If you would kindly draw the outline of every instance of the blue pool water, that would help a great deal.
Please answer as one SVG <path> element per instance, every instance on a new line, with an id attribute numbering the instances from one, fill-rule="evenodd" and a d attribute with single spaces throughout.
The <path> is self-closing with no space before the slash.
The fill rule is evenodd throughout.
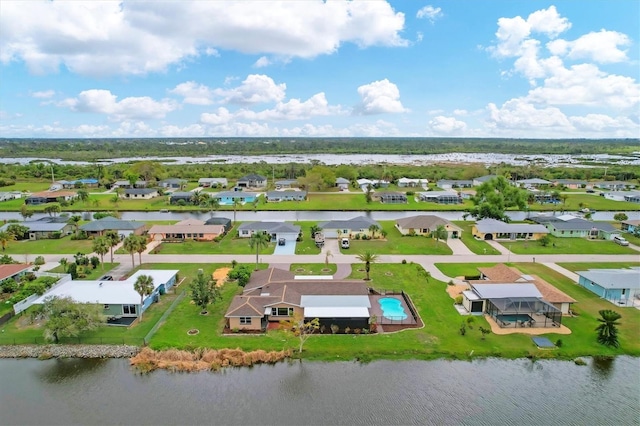
<path id="1" fill-rule="evenodd" d="M 391 320 L 403 320 L 407 318 L 407 314 L 405 312 L 400 300 L 393 298 L 383 298 L 378 300 L 383 313 L 384 317 Z"/>
<path id="2" fill-rule="evenodd" d="M 533 319 L 527 314 L 504 314 L 502 315 L 497 315 L 497 318 L 505 322 L 511 322 L 522 321 L 527 322 Z"/>

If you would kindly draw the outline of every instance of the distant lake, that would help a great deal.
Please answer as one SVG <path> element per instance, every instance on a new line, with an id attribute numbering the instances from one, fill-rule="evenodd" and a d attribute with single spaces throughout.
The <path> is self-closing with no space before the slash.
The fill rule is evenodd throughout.
<path id="1" fill-rule="evenodd" d="M 271 164 L 308 163 L 315 161 L 328 165 L 350 164 L 355 165 L 380 164 L 403 164 L 420 166 L 441 163 L 475 163 L 488 165 L 504 163 L 514 165 L 525 165 L 534 163 L 544 166 L 599 167 L 590 165 L 579 165 L 580 161 L 603 164 L 612 163 L 630 165 L 640 165 L 640 156 L 630 156 L 603 154 L 583 154 L 577 155 L 561 154 L 537 154 L 525 155 L 494 153 L 446 153 L 444 154 L 412 155 L 366 154 L 294 154 L 272 155 L 210 155 L 198 157 L 181 157 L 177 156 L 165 157 L 152 156 L 119 158 L 99 160 L 102 164 L 123 163 L 134 161 L 156 161 L 166 164 L 215 163 L 259 163 L 264 162 Z M 31 157 L 27 158 L 0 158 L 0 163 L 8 164 L 12 163 L 27 164 L 34 161 L 48 161 L 58 164 L 68 164 L 87 165 L 92 163 L 84 161 L 74 161 Z"/>
<path id="2" fill-rule="evenodd" d="M 573 362 L 487 359 L 472 361 L 381 361 L 364 364 L 352 362 L 297 362 L 224 370 L 218 373 L 173 373 L 161 371 L 140 375 L 131 370 L 127 360 L 0 360 L 0 416 L 2 424 L 57 425 L 177 425 L 202 424 L 225 425 L 330 425 L 334 424 L 369 425 L 638 425 L 640 417 L 640 363 L 638 358 L 620 357 L 614 360 L 587 360 L 588 366 L 577 366 Z"/>

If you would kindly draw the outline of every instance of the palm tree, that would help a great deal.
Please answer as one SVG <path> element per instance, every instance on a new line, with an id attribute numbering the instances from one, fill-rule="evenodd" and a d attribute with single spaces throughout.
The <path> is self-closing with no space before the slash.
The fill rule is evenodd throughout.
<path id="1" fill-rule="evenodd" d="M 219 199 L 214 197 L 208 196 L 208 197 L 205 202 L 205 207 L 209 208 L 210 216 L 213 217 L 213 212 L 218 210 L 220 206 L 220 202 Z"/>
<path id="2" fill-rule="evenodd" d="M 154 291 L 153 277 L 146 275 L 139 275 L 134 285 L 134 290 L 139 294 L 141 298 L 139 316 L 140 321 L 142 321 L 142 309 L 144 300 L 144 296 L 150 295 Z"/>
<path id="3" fill-rule="evenodd" d="M 89 199 L 89 194 L 87 190 L 85 189 L 80 189 L 77 191 L 77 195 L 81 202 L 86 203 Z"/>
<path id="4" fill-rule="evenodd" d="M 0 231 L 0 244 L 2 247 L 2 251 L 5 251 L 7 246 L 9 242 L 14 241 L 16 240 L 16 236 L 12 233 L 7 231 Z"/>
<path id="5" fill-rule="evenodd" d="M 135 267 L 134 257 L 134 253 L 137 251 L 138 245 L 138 239 L 136 235 L 135 234 L 131 234 L 125 238 L 123 242 L 123 246 L 128 253 L 130 253 L 132 260 L 132 266 Z"/>
<path id="6" fill-rule="evenodd" d="M 370 267 L 371 263 L 375 263 L 378 259 L 378 255 L 374 254 L 368 250 L 363 253 L 357 256 L 357 259 L 365 263 L 365 266 L 366 276 L 365 280 L 369 281 L 370 279 Z"/>
<path id="7" fill-rule="evenodd" d="M 427 283 L 428 283 L 431 277 L 431 273 L 423 268 L 422 266 L 418 265 L 416 265 L 416 270 L 418 278 L 420 278 L 425 279 Z"/>
<path id="8" fill-rule="evenodd" d="M 325 265 L 328 265 L 329 263 L 329 258 L 334 256 L 330 250 L 327 250 L 325 254 Z"/>
<path id="9" fill-rule="evenodd" d="M 435 237 L 437 245 L 440 240 L 446 240 L 448 236 L 448 234 L 444 225 L 438 225 L 436 229 L 432 234 Z"/>
<path id="10" fill-rule="evenodd" d="M 602 318 L 598 318 L 598 320 L 601 324 L 596 328 L 598 335 L 597 339 L 598 343 L 608 346 L 619 347 L 619 343 L 617 333 L 617 327 L 615 327 L 621 323 L 615 322 L 621 318 L 620 314 L 612 310 L 600 310 L 599 313 Z"/>
<path id="11" fill-rule="evenodd" d="M 108 240 L 104 237 L 99 237 L 94 239 L 92 248 L 95 253 L 99 255 L 101 260 L 102 269 L 104 272 L 104 255 L 109 252 L 110 246 Z"/>
<path id="12" fill-rule="evenodd" d="M 69 218 L 67 223 L 72 225 L 75 229 L 75 235 L 76 239 L 78 238 L 79 228 L 79 222 L 81 221 L 81 217 L 78 215 L 74 215 Z"/>
<path id="13" fill-rule="evenodd" d="M 371 233 L 371 237 L 374 238 L 375 238 L 376 232 L 377 232 L 381 229 L 380 228 L 378 225 L 374 224 L 371 225 L 370 225 L 368 229 Z"/>
<path id="14" fill-rule="evenodd" d="M 142 264 L 141 259 L 141 254 L 146 250 L 147 246 L 147 239 L 145 236 L 141 235 L 136 237 L 137 243 L 136 250 L 135 250 L 139 255 L 139 262 L 140 266 Z"/>
<path id="15" fill-rule="evenodd" d="M 107 230 L 104 235 L 108 244 L 109 244 L 110 249 L 110 253 L 111 263 L 113 263 L 113 247 L 117 245 L 120 241 L 120 237 L 116 230 Z"/>
<path id="16" fill-rule="evenodd" d="M 240 198 L 233 197 L 233 206 L 234 214 L 233 221 L 233 225 L 235 225 L 236 221 L 236 215 L 238 206 L 242 205 L 241 204 Z"/>
<path id="17" fill-rule="evenodd" d="M 256 251 L 256 263 L 255 270 L 258 270 L 259 258 L 259 252 L 261 248 L 268 246 L 271 238 L 269 234 L 260 232 L 255 232 L 250 238 L 250 244 L 251 248 L 255 247 Z"/>

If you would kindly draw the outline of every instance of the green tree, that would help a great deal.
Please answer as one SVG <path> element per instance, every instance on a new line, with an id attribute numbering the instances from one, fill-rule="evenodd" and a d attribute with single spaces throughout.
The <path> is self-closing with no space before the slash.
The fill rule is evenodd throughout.
<path id="1" fill-rule="evenodd" d="M 256 263 L 255 270 L 258 270 L 259 260 L 259 255 L 260 249 L 268 246 L 271 238 L 269 234 L 261 232 L 254 232 L 251 236 L 249 242 L 251 248 L 256 248 Z"/>
<path id="2" fill-rule="evenodd" d="M 428 284 L 429 282 L 431 277 L 431 273 L 423 268 L 422 266 L 418 265 L 416 265 L 416 269 L 417 277 L 420 279 L 424 279 Z"/>
<path id="3" fill-rule="evenodd" d="M 75 235 L 76 239 L 78 238 L 79 230 L 79 223 L 81 220 L 81 216 L 77 215 L 73 215 L 68 219 L 67 223 L 72 225 L 74 227 L 75 231 Z"/>
<path id="4" fill-rule="evenodd" d="M 94 330 L 106 321 L 101 312 L 100 306 L 96 304 L 86 304 L 76 303 L 71 297 L 61 297 L 55 296 L 45 299 L 42 309 L 42 312 L 46 319 L 44 326 L 44 337 L 48 340 L 58 343 L 61 337 L 76 337 L 82 332 Z"/>
<path id="5" fill-rule="evenodd" d="M 147 237 L 143 235 L 138 235 L 140 236 L 136 236 L 136 246 L 135 251 L 138 253 L 139 257 L 139 264 L 141 265 L 142 263 L 141 254 L 146 250 L 147 246 Z"/>
<path id="6" fill-rule="evenodd" d="M 104 270 L 104 255 L 109 252 L 111 247 L 106 237 L 98 237 L 93 240 L 92 247 L 93 251 L 100 256 L 102 267 L 103 272 Z"/>
<path id="7" fill-rule="evenodd" d="M 213 217 L 214 211 L 217 211 L 220 207 L 220 203 L 219 199 L 214 197 L 208 196 L 208 197 L 205 202 L 204 206 L 209 209 L 210 216 Z"/>
<path id="8" fill-rule="evenodd" d="M 123 248 L 131 255 L 132 261 L 132 267 L 135 267 L 134 257 L 134 253 L 136 253 L 139 246 L 139 242 L 137 236 L 134 234 L 129 234 L 123 241 Z"/>
<path id="9" fill-rule="evenodd" d="M 109 244 L 110 254 L 110 262 L 113 263 L 113 249 L 120 241 L 120 237 L 116 230 L 107 230 L 104 235 L 108 244 Z"/>
<path id="10" fill-rule="evenodd" d="M 509 218 L 505 213 L 506 209 L 514 207 L 524 211 L 526 205 L 527 195 L 526 191 L 511 185 L 505 177 L 498 176 L 478 186 L 476 191 L 476 195 L 470 198 L 475 205 L 469 211 L 470 215 L 478 220 L 486 218 L 491 218 L 508 222 Z"/>
<path id="11" fill-rule="evenodd" d="M 6 231 L 0 231 L 0 244 L 2 248 L 3 251 L 5 251 L 7 246 L 10 242 L 15 241 L 16 237 L 13 233 L 10 232 L 5 230 Z"/>
<path id="12" fill-rule="evenodd" d="M 375 263 L 378 259 L 378 255 L 374 254 L 368 250 L 363 253 L 358 255 L 357 254 L 357 259 L 361 261 L 365 264 L 365 268 L 366 276 L 365 280 L 369 281 L 370 279 L 370 275 L 371 263 Z"/>
<path id="13" fill-rule="evenodd" d="M 379 226 L 375 224 L 371 224 L 368 229 L 370 231 L 372 238 L 375 238 L 376 234 L 376 233 L 380 231 L 380 227 Z"/>
<path id="14" fill-rule="evenodd" d="M 448 233 L 444 225 L 438 225 L 436 229 L 432 233 L 432 237 L 435 238 L 437 243 L 441 240 L 446 241 L 448 237 Z"/>
<path id="15" fill-rule="evenodd" d="M 85 189 L 80 189 L 77 191 L 77 195 L 78 199 L 84 203 L 86 203 L 89 199 L 89 194 L 87 190 Z"/>
<path id="16" fill-rule="evenodd" d="M 549 235 L 545 235 L 538 239 L 539 244 L 544 247 L 547 247 L 551 242 L 551 238 Z"/>
<path id="17" fill-rule="evenodd" d="M 191 299 L 195 304 L 201 308 L 201 314 L 206 314 L 207 312 L 206 308 L 210 304 L 215 302 L 219 298 L 220 294 L 218 289 L 212 279 L 205 275 L 202 270 L 199 270 L 197 276 L 190 282 L 190 291 Z"/>
<path id="18" fill-rule="evenodd" d="M 233 225 L 235 225 L 236 221 L 236 216 L 238 207 L 241 206 L 241 202 L 240 198 L 234 197 L 233 200 Z"/>
<path id="19" fill-rule="evenodd" d="M 33 211 L 29 209 L 28 208 L 26 204 L 23 204 L 20 209 L 20 213 L 23 218 L 23 220 L 25 220 L 33 216 Z"/>
<path id="20" fill-rule="evenodd" d="M 61 207 L 59 203 L 50 203 L 46 205 L 45 206 L 43 210 L 46 213 L 50 216 L 54 216 L 54 217 L 59 213 L 61 212 Z"/>
<path id="21" fill-rule="evenodd" d="M 154 288 L 153 278 L 148 275 L 139 275 L 134 284 L 134 289 L 140 296 L 140 304 L 139 317 L 141 323 L 143 311 L 142 310 L 144 299 L 144 297 L 149 295 L 153 292 Z"/>
<path id="22" fill-rule="evenodd" d="M 316 225 L 312 225 L 310 228 L 310 235 L 311 239 L 314 239 L 316 234 L 317 233 L 323 231 L 321 230 L 323 229 Z"/>
<path id="23" fill-rule="evenodd" d="M 26 237 L 28 232 L 29 232 L 29 228 L 18 223 L 11 223 L 6 229 L 6 231 L 14 235 L 15 239 L 18 240 L 22 239 Z"/>
<path id="24" fill-rule="evenodd" d="M 280 328 L 290 333 L 291 333 L 299 339 L 299 353 L 302 353 L 304 344 L 314 333 L 320 329 L 320 325 L 319 318 L 315 318 L 306 322 L 303 315 L 299 313 L 296 313 L 288 319 L 280 321 Z"/>
<path id="25" fill-rule="evenodd" d="M 620 212 L 621 213 L 616 213 L 613 218 L 614 218 L 615 221 L 620 222 L 628 220 L 628 216 L 624 213 Z"/>
<path id="26" fill-rule="evenodd" d="M 371 184 L 368 184 L 366 188 L 365 195 L 365 200 L 367 204 L 370 204 L 372 201 L 373 197 L 372 195 L 374 191 L 373 192 L 373 188 Z"/>
<path id="27" fill-rule="evenodd" d="M 602 318 L 598 318 L 600 325 L 595 329 L 598 333 L 597 340 L 600 344 L 607 346 L 619 347 L 618 334 L 617 326 L 621 324 L 617 321 L 621 318 L 620 314 L 612 310 L 600 310 L 599 313 Z"/>

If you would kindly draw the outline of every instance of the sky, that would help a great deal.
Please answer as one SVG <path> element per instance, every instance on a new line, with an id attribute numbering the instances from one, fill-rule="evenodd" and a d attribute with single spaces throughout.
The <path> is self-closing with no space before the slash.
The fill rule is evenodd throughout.
<path id="1" fill-rule="evenodd" d="M 179 137 L 424 137 L 575 138 L 640 138 L 640 93 L 639 74 L 640 2 L 635 0 L 543 1 L 530 0 L 404 1 L 361 0 L 130 1 L 2 1 L 0 5 L 0 138 Z"/>

